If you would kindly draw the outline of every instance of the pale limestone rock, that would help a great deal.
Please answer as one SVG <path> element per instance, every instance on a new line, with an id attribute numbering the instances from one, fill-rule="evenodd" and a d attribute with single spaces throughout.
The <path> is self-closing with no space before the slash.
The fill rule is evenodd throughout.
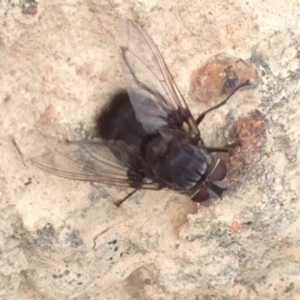
<path id="1" fill-rule="evenodd" d="M 300 133 L 299 87 L 300 67 L 299 1 L 185 1 L 38 1 L 1 1 L 0 6 L 0 130 L 1 134 L 0 183 L 0 299 L 101 299 L 139 299 L 189 300 L 206 299 L 299 299 L 300 207 L 300 159 L 299 155 Z M 257 70 L 261 80 L 257 88 L 238 92 L 225 106 L 211 114 L 201 125 L 203 137 L 208 145 L 220 145 L 236 135 L 243 141 L 242 147 L 229 158 L 229 188 L 222 200 L 199 208 L 186 197 L 170 191 L 139 191 L 117 209 L 113 202 L 124 197 L 128 191 L 120 188 L 65 180 L 46 174 L 32 166 L 28 159 L 50 146 L 37 135 L 73 140 L 91 136 L 95 114 L 105 103 L 114 90 L 124 86 L 119 47 L 119 23 L 124 18 L 131 18 L 143 25 L 158 45 L 175 80 L 196 116 L 207 106 L 196 99 L 190 90 L 192 73 L 220 52 L 250 61 Z"/>

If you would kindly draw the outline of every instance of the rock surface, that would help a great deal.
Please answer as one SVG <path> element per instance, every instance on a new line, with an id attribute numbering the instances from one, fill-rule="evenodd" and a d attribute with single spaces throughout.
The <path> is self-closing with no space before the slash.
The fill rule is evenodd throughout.
<path id="1" fill-rule="evenodd" d="M 12 1 L 0 1 L 0 133 L 0 266 L 0 299 L 102 299 L 196 300 L 202 299 L 299 299 L 300 295 L 300 183 L 300 159 L 299 155 L 300 133 L 300 33 L 300 1 L 218 1 L 144 1 L 133 2 L 122 0 L 98 1 Z M 89 137 L 93 129 L 95 116 L 113 92 L 125 85 L 118 46 L 120 19 L 132 18 L 144 26 L 159 47 L 174 78 L 194 114 L 198 114 L 210 104 L 201 100 L 192 75 L 220 52 L 244 59 L 256 69 L 260 79 L 256 88 L 239 90 L 225 106 L 211 113 L 200 126 L 206 145 L 221 145 L 232 139 L 239 138 L 243 144 L 227 160 L 229 167 L 229 188 L 222 199 L 205 206 L 197 206 L 185 196 L 169 191 L 138 191 L 117 209 L 113 202 L 123 198 L 131 191 L 108 186 L 66 180 L 43 173 L 30 164 L 29 158 L 38 154 L 50 145 L 39 134 L 60 139 L 76 140 Z"/>

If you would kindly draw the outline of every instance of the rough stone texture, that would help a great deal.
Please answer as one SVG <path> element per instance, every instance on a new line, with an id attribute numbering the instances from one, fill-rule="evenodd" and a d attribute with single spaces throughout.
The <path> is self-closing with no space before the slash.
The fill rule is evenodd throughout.
<path id="1" fill-rule="evenodd" d="M 300 186 L 299 148 L 300 138 L 299 82 L 300 74 L 300 8 L 298 0 L 284 1 L 193 1 L 130 1 L 122 0 L 100 1 L 19 1 L 0 1 L 0 151 L 0 299 L 125 299 L 190 299 L 300 299 Z M 113 91 L 124 86 L 119 49 L 119 26 L 121 18 L 131 18 L 143 25 L 157 43 L 175 80 L 195 115 L 207 108 L 207 104 L 193 94 L 192 74 L 220 52 L 252 62 L 259 74 L 260 81 L 256 89 L 243 90 L 234 95 L 227 105 L 212 113 L 201 125 L 203 137 L 207 144 L 216 146 L 238 137 L 243 144 L 227 159 L 229 166 L 229 189 L 221 200 L 200 208 L 186 197 L 170 191 L 139 191 L 117 209 L 113 202 L 126 196 L 127 190 L 108 186 L 70 181 L 48 175 L 33 167 L 27 160 L 49 146 L 39 134 L 72 140 L 90 136 L 95 115 Z"/>

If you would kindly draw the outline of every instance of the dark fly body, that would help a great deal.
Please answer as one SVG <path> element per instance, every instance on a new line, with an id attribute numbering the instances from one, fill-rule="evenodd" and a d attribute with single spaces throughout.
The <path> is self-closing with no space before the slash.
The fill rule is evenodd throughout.
<path id="1" fill-rule="evenodd" d="M 96 182 L 136 188 L 152 189 L 156 190 L 167 188 L 189 195 L 193 201 L 200 202 L 207 200 L 211 197 L 220 196 L 226 187 L 226 167 L 223 161 L 214 157 L 213 152 L 228 151 L 224 148 L 212 148 L 206 147 L 200 135 L 198 126 L 204 118 L 207 113 L 226 103 L 230 96 L 216 106 L 201 114 L 198 118 L 194 119 L 186 103 L 173 80 L 159 51 L 150 36 L 137 24 L 130 20 L 124 24 L 124 31 L 125 41 L 121 48 L 124 62 L 125 76 L 128 84 L 127 91 L 121 91 L 115 94 L 99 116 L 97 122 L 97 137 L 92 140 L 60 144 L 52 151 L 32 160 L 36 166 L 52 174 L 71 179 Z"/>

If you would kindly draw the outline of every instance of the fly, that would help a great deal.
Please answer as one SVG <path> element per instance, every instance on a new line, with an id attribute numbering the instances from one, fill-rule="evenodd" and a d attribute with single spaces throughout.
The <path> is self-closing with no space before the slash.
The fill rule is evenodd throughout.
<path id="1" fill-rule="evenodd" d="M 138 189 L 148 189 L 159 190 L 163 188 L 168 188 L 189 195 L 194 202 L 202 202 L 212 197 L 220 197 L 226 188 L 226 176 L 227 170 L 224 161 L 213 156 L 213 152 L 227 152 L 227 148 L 211 148 L 206 146 L 202 140 L 198 126 L 203 120 L 207 113 L 225 104 L 233 93 L 220 103 L 204 112 L 196 120 L 192 115 L 183 97 L 177 87 L 156 45 L 146 31 L 135 22 L 128 20 L 124 26 L 124 32 L 125 40 L 121 48 L 124 65 L 124 71 L 127 82 L 127 91 L 122 91 L 116 94 L 100 115 L 97 122 L 97 138 L 76 142 L 58 144 L 54 150 L 31 160 L 34 164 L 41 169 L 54 175 L 70 179 L 116 185 Z"/>

